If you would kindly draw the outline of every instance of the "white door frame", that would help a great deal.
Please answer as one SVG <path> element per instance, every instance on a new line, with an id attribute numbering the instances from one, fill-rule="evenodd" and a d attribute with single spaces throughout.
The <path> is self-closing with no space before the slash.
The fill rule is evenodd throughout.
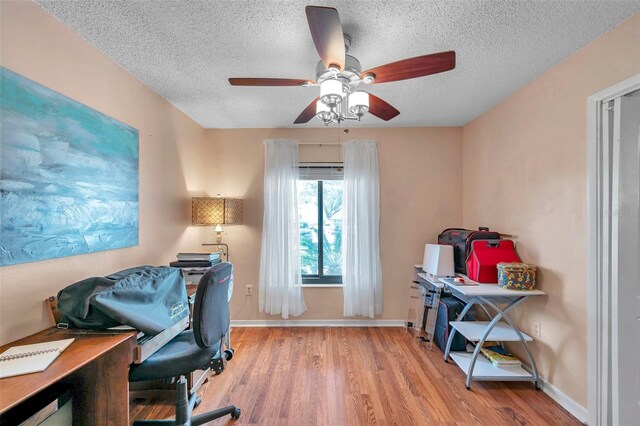
<path id="1" fill-rule="evenodd" d="M 613 217 L 610 213 L 613 209 L 609 201 L 609 189 L 612 182 L 612 172 L 608 164 L 612 154 L 610 148 L 604 146 L 601 133 L 602 104 L 615 98 L 640 89 L 640 73 L 587 98 L 587 151 L 588 171 L 587 190 L 587 222 L 588 226 L 587 245 L 588 337 L 588 424 L 594 426 L 604 426 L 608 424 L 611 414 L 611 398 L 616 396 L 609 393 L 612 380 L 610 373 L 611 327 L 615 312 L 612 309 L 610 297 L 616 283 L 611 277 L 611 253 L 608 245 L 611 240 L 610 231 Z"/>

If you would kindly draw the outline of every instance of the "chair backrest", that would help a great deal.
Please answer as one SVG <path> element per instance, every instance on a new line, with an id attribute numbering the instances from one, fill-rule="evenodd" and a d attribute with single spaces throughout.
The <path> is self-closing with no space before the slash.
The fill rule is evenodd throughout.
<path id="1" fill-rule="evenodd" d="M 224 262 L 212 267 L 203 275 L 199 282 L 194 303 L 193 318 L 193 330 L 196 343 L 203 348 L 207 348 L 220 343 L 223 337 L 227 334 L 229 326 L 229 288 L 232 272 L 232 264 Z"/>

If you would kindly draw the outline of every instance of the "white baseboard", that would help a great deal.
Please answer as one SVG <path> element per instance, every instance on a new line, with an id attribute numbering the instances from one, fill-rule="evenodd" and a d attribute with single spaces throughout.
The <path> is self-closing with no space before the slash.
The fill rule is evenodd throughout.
<path id="1" fill-rule="evenodd" d="M 287 320 L 282 319 L 278 320 L 231 320 L 231 327 L 406 327 L 406 320 L 376 320 L 366 319 L 361 320 L 353 319 L 337 319 L 315 320 Z"/>
<path id="2" fill-rule="evenodd" d="M 584 424 L 587 424 L 588 412 L 586 408 L 577 403 L 572 399 L 557 388 L 542 378 L 540 380 L 542 391 Z"/>

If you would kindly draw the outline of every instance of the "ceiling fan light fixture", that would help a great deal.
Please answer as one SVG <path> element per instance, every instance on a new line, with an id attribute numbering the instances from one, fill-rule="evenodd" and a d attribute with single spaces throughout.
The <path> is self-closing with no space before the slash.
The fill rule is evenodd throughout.
<path id="1" fill-rule="evenodd" d="M 341 82 L 337 80 L 333 79 L 323 81 L 320 85 L 320 100 L 330 108 L 334 107 L 341 103 L 343 99 L 343 86 Z"/>
<path id="2" fill-rule="evenodd" d="M 336 117 L 336 113 L 328 106 L 319 99 L 316 103 L 316 117 L 322 121 L 326 125 L 332 122 Z"/>
<path id="3" fill-rule="evenodd" d="M 350 112 L 360 118 L 369 111 L 369 93 L 362 91 L 355 91 L 349 95 L 348 104 L 349 102 L 349 112 Z"/>
<path id="4" fill-rule="evenodd" d="M 387 102 L 373 94 L 365 93 L 353 93 L 362 84 L 376 84 L 406 80 L 437 74 L 455 69 L 456 63 L 456 51 L 447 51 L 417 56 L 396 61 L 362 71 L 362 67 L 358 59 L 347 53 L 351 44 L 351 37 L 344 33 L 338 12 L 335 8 L 323 6 L 305 6 L 305 12 L 312 39 L 320 59 L 315 68 L 316 73 L 315 80 L 283 78 L 229 78 L 229 83 L 234 86 L 314 86 L 320 86 L 320 95 L 310 102 L 295 120 L 294 124 L 308 123 L 315 115 L 326 125 L 334 122 L 338 124 L 348 120 L 359 120 L 368 113 L 387 122 L 401 113 Z"/>

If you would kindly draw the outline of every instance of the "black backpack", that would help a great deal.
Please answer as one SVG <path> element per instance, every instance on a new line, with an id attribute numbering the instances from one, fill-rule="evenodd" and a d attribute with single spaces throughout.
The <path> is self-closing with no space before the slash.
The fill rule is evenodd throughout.
<path id="1" fill-rule="evenodd" d="M 469 230 L 462 228 L 448 228 L 438 235 L 438 244 L 451 245 L 454 247 L 454 259 L 455 271 L 463 274 L 467 274 L 466 265 L 466 260 L 469 255 L 471 248 L 471 242 L 474 240 L 497 240 L 501 238 L 498 232 L 489 231 L 488 228 L 481 228 L 477 231 Z"/>

